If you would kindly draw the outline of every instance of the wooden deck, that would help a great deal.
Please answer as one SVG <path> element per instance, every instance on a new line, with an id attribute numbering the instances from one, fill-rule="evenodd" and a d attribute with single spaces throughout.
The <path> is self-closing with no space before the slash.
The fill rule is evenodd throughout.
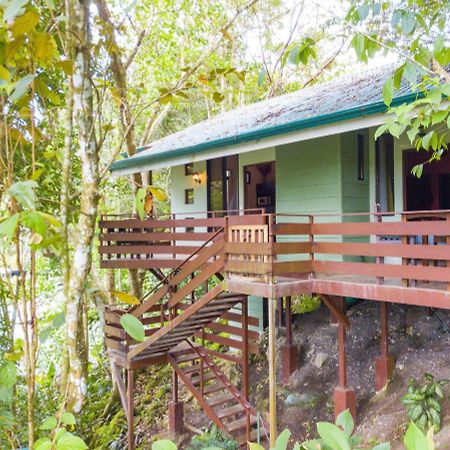
<path id="1" fill-rule="evenodd" d="M 447 210 L 421 213 L 403 213 L 396 215 L 360 215 L 340 216 L 329 222 L 325 216 L 266 215 L 266 224 L 234 224 L 232 217 L 228 220 L 225 232 L 226 274 L 227 290 L 267 298 L 275 298 L 303 294 L 323 294 L 450 309 L 450 214 Z"/>

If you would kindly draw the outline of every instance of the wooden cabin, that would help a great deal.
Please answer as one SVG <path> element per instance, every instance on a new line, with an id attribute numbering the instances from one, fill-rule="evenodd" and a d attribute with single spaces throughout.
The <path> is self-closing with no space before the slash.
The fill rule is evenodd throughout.
<path id="1" fill-rule="evenodd" d="M 347 383 L 345 343 L 346 328 L 351 325 L 342 304 L 345 296 L 379 302 L 381 319 L 380 355 L 374 363 L 376 367 L 375 389 L 381 389 L 388 382 L 396 362 L 389 353 L 387 311 L 391 302 L 450 309 L 450 251 L 450 157 L 446 153 L 439 162 L 426 166 L 420 180 L 411 175 L 411 168 L 428 157 L 412 149 L 407 136 L 396 139 L 386 134 L 374 140 L 375 129 L 386 119 L 381 87 L 393 68 L 389 66 L 338 79 L 222 114 L 143 147 L 135 156 L 114 162 L 111 172 L 119 176 L 171 167 L 171 217 L 140 220 L 132 216 L 108 216 L 101 219 L 101 268 L 147 268 L 159 277 L 159 284 L 129 311 L 146 325 L 146 341 L 134 343 L 120 326 L 121 307 L 109 307 L 106 316 L 106 343 L 129 423 L 129 446 L 133 449 L 133 371 L 151 364 L 170 364 L 173 369 L 173 399 L 169 407 L 170 431 L 179 432 L 183 423 L 183 406 L 177 393 L 180 380 L 190 390 L 211 420 L 242 443 L 261 435 L 269 436 L 272 443 L 276 436 L 275 381 L 275 309 L 286 315 L 286 342 L 281 351 L 283 383 L 298 366 L 298 351 L 292 340 L 291 297 L 302 293 L 319 295 L 339 323 L 339 376 L 335 393 L 335 413 L 348 408 L 356 415 L 356 393 Z M 254 408 L 248 400 L 248 354 L 258 351 L 259 330 L 269 327 L 270 416 Z M 240 366 L 242 381 L 235 387 L 217 363 L 222 358 Z M 394 106 L 414 100 L 414 94 L 403 84 L 394 97 Z"/>

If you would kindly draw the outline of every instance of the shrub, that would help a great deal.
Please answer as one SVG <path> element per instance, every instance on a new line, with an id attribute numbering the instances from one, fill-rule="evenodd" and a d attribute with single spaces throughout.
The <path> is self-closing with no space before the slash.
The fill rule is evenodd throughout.
<path id="1" fill-rule="evenodd" d="M 435 382 L 433 374 L 428 373 L 424 373 L 422 383 L 412 377 L 409 382 L 408 392 L 402 397 L 402 401 L 406 406 L 409 418 L 424 432 L 432 427 L 439 432 L 441 426 L 441 402 L 444 397 L 443 388 L 448 384 L 449 380 L 444 379 Z"/>
<path id="2" fill-rule="evenodd" d="M 208 449 L 233 450 L 239 450 L 239 444 L 235 441 L 225 433 L 217 428 L 214 424 L 211 428 L 202 434 L 197 436 L 194 436 L 191 442 L 187 448 L 187 450 L 200 450 L 210 448 Z"/>
<path id="3" fill-rule="evenodd" d="M 317 296 L 312 296 L 304 294 L 299 296 L 292 296 L 292 314 L 302 314 L 314 311 L 319 308 L 321 304 L 321 299 Z"/>

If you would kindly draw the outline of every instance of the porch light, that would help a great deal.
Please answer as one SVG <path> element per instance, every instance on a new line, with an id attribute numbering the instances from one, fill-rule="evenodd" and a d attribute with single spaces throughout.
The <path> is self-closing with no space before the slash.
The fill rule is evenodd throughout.
<path id="1" fill-rule="evenodd" d="M 230 169 L 226 169 L 225 174 L 227 179 L 231 178 L 232 172 Z"/>
<path id="2" fill-rule="evenodd" d="M 201 184 L 201 176 L 198 172 L 194 172 L 193 177 L 193 181 L 198 184 Z"/>

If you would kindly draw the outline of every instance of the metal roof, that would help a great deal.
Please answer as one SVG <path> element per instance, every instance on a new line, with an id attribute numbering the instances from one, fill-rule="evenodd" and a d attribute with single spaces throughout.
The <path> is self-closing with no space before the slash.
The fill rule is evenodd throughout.
<path id="1" fill-rule="evenodd" d="M 382 96 L 383 83 L 393 72 L 396 66 L 391 64 L 354 74 L 342 76 L 333 80 L 226 112 L 165 137 L 139 149 L 137 155 L 114 162 L 111 168 L 112 172 L 132 168 L 138 171 L 143 167 L 150 170 L 152 163 L 166 161 L 170 166 L 170 159 L 183 155 L 196 154 L 208 150 L 260 139 L 267 137 L 355 118 L 386 111 Z M 406 82 L 395 93 L 393 105 L 411 101 L 415 96 Z"/>

